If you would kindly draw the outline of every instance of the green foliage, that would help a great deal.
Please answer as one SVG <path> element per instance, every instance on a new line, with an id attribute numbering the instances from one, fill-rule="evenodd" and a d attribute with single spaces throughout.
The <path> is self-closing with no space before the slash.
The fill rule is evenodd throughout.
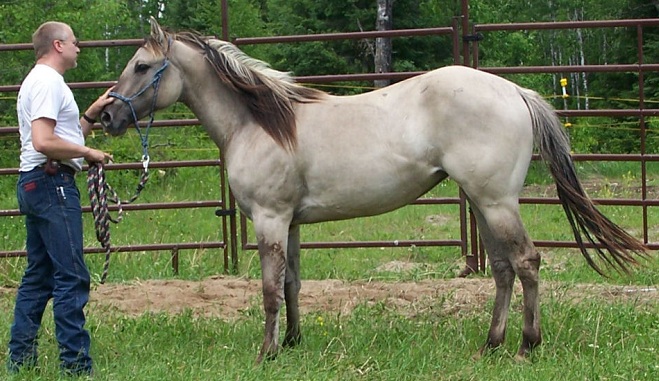
<path id="1" fill-rule="evenodd" d="M 336 2 L 329 6 L 315 1 L 304 0 L 296 1 L 288 1 L 272 0 L 267 3 L 267 16 L 273 35 L 287 35 L 328 33 L 354 31 L 358 31 L 366 26 L 370 31 L 375 24 L 375 13 L 363 11 L 366 7 L 373 9 L 373 2 L 355 0 L 344 2 Z M 291 71 L 296 75 L 312 75 L 336 73 L 359 72 L 365 72 L 370 62 L 367 58 L 368 46 L 358 40 L 341 40 L 337 41 L 301 43 L 302 44 L 287 44 L 272 52 L 272 62 L 273 66 L 282 70 Z"/>
<path id="2" fill-rule="evenodd" d="M 222 21 L 220 9 L 220 2 L 205 0 L 169 0 L 164 3 L 164 9 L 159 14 L 159 23 L 174 31 L 183 30 L 194 30 L 204 35 L 222 38 Z M 262 18 L 260 1 L 256 0 L 245 1 L 237 0 L 228 0 L 228 16 L 229 38 L 240 37 L 259 36 L 268 35 L 268 28 Z"/>
<path id="3" fill-rule="evenodd" d="M 163 25 L 175 30 L 192 29 L 207 35 L 222 36 L 222 22 L 218 2 L 210 0 L 102 1 L 95 0 L 83 2 L 36 0 L 24 2 L 13 1 L 0 3 L 0 20 L 5 25 L 20 25 L 20 28 L 6 28 L 0 31 L 0 43 L 29 42 L 31 34 L 40 23 L 50 18 L 70 23 L 81 40 L 101 40 L 111 38 L 139 38 L 148 32 L 148 16 L 157 16 Z M 639 59 L 636 51 L 638 35 L 635 27 L 501 32 L 488 32 L 479 45 L 480 67 L 636 63 Z M 376 5 L 373 1 L 357 0 L 330 2 L 303 0 L 229 0 L 229 38 L 274 35 L 312 34 L 368 30 L 374 30 Z M 657 18 L 657 6 L 643 0 L 626 1 L 564 0 L 544 2 L 498 0 L 491 2 L 470 2 L 470 22 L 475 23 L 541 22 L 631 18 Z M 374 41 L 363 39 L 287 44 L 242 46 L 247 53 L 272 64 L 275 68 L 299 75 L 310 75 L 373 72 Z M 559 79 L 564 76 L 569 79 L 569 109 L 600 108 L 637 108 L 630 100 L 639 99 L 637 74 L 621 73 L 576 73 L 515 76 L 514 81 L 548 96 L 560 93 Z M 393 66 L 396 71 L 428 70 L 452 63 L 452 43 L 447 36 L 393 38 Z M 606 121 L 610 128 L 586 128 L 572 135 L 579 152 L 589 151 L 618 153 L 639 152 L 638 132 L 630 131 L 629 124 L 639 121 L 628 118 Z M 394 29 L 448 26 L 460 13 L 460 0 L 450 2 L 397 0 L 393 8 Z M 80 58 L 80 67 L 67 73 L 68 82 L 115 80 L 135 48 L 130 47 L 84 48 Z M 3 84 L 18 84 L 33 63 L 32 51 L 3 52 L 0 73 Z M 657 62 L 659 49 L 659 32 L 654 28 L 644 28 L 643 43 L 646 63 Z M 9 93 L 0 97 L 0 125 L 15 125 L 15 99 Z M 644 95 L 652 105 L 659 92 L 659 74 L 647 71 L 644 75 Z M 337 85 L 334 91 L 339 94 L 355 94 L 371 87 L 367 83 Z M 101 89 L 89 89 L 75 92 L 81 107 L 93 101 Z"/>
<path id="4" fill-rule="evenodd" d="M 266 14 L 274 35 L 286 35 L 368 31 L 375 30 L 376 3 L 370 1 L 351 1 L 327 4 L 305 0 L 289 1 L 269 0 Z M 374 40 L 359 39 L 282 45 L 271 53 L 273 66 L 285 70 L 291 70 L 297 75 L 317 75 L 351 73 L 365 73 L 374 71 Z M 447 37 L 393 38 L 393 66 L 398 71 L 414 71 L 434 69 L 439 66 L 451 63 L 451 40 Z M 430 13 L 434 5 L 429 2 L 405 1 L 396 1 L 393 11 L 393 23 L 395 29 L 418 28 L 436 26 L 440 16 Z M 450 21 L 445 12 L 441 12 L 443 22 Z"/>
<path id="5" fill-rule="evenodd" d="M 79 40 L 100 40 L 136 37 L 137 20 L 126 2 L 117 0 L 76 2 L 63 1 L 57 2 L 45 0 L 16 2 L 1 5 L 4 11 L 0 13 L 0 19 L 4 25 L 20 25 L 20 28 L 5 28 L 0 34 L 0 43 L 22 43 L 31 42 L 31 35 L 44 21 L 55 20 L 66 22 L 71 26 Z M 128 59 L 134 53 L 134 48 L 118 47 L 114 48 L 82 48 L 78 61 L 79 67 L 66 73 L 65 78 L 66 82 L 107 81 L 116 79 Z M 34 64 L 34 53 L 29 51 L 2 52 L 2 67 L 0 71 L 3 84 L 18 84 Z M 16 125 L 15 110 L 15 94 L 4 95 L 0 100 L 0 125 Z M 76 91 L 76 98 L 81 109 L 98 97 L 100 89 Z"/>

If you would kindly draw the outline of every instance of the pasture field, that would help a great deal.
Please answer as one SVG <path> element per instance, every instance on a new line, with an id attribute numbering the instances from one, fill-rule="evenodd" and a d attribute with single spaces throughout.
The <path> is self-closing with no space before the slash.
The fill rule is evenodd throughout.
<path id="1" fill-rule="evenodd" d="M 477 361 L 470 357 L 483 341 L 489 318 L 490 300 L 483 304 L 467 306 L 445 306 L 445 299 L 439 298 L 426 308 L 419 311 L 394 307 L 384 302 L 360 303 L 348 314 L 320 310 L 306 313 L 303 319 L 304 341 L 298 348 L 285 351 L 275 360 L 256 367 L 253 362 L 260 345 L 263 315 L 257 300 L 237 318 L 228 321 L 217 316 L 201 317 L 189 312 L 174 314 L 161 312 L 127 316 L 93 303 L 89 310 L 88 326 L 92 333 L 96 373 L 94 380 L 408 380 L 655 380 L 659 374 L 657 359 L 659 327 L 657 321 L 657 301 L 644 300 L 643 296 L 621 299 L 585 294 L 580 299 L 559 294 L 555 297 L 545 297 L 542 308 L 545 343 L 525 363 L 513 360 L 518 342 L 521 323 L 519 299 L 514 300 L 507 342 L 503 348 Z M 41 368 L 10 378 L 0 369 L 0 378 L 14 380 L 58 380 L 56 344 L 53 339 L 52 319 L 46 317 L 41 342 Z M 7 313 L 0 318 L 2 336 L 6 338 L 11 314 Z M 11 296 L 3 292 L 0 302 L 7 312 L 11 309 Z M 569 288 L 574 286 L 563 282 L 559 288 Z"/>
<path id="2" fill-rule="evenodd" d="M 303 250 L 301 267 L 305 297 L 301 298 L 303 343 L 297 348 L 283 351 L 274 361 L 253 365 L 262 340 L 263 318 L 259 288 L 260 267 L 256 251 L 241 251 L 238 275 L 221 275 L 223 260 L 218 250 L 181 251 L 180 275 L 172 274 L 169 252 L 113 255 L 107 285 L 95 284 L 88 313 L 96 371 L 94 380 L 534 380 L 659 380 L 659 264 L 655 259 L 629 276 L 613 274 L 611 278 L 598 277 L 575 250 L 543 248 L 541 305 L 544 342 L 525 363 L 513 360 L 521 337 L 521 295 L 517 287 L 511 310 L 507 341 L 503 347 L 479 360 L 470 359 L 485 339 L 493 302 L 493 281 L 484 273 L 463 281 L 454 279 L 464 264 L 458 248 L 414 248 Z M 301 227 L 303 241 L 395 240 L 459 237 L 457 206 L 410 206 L 382 216 Z M 122 224 L 112 226 L 112 241 L 115 245 L 131 243 L 184 242 L 219 239 L 219 221 L 210 209 L 177 211 L 127 211 Z M 183 168 L 155 172 L 141 197 L 142 202 L 217 198 L 219 176 L 213 169 Z M 579 163 L 579 174 L 592 198 L 637 198 L 640 179 L 637 163 Z M 561 207 L 522 205 L 523 218 L 533 239 L 571 239 L 571 233 Z M 11 377 L 0 367 L 0 380 L 58 380 L 57 353 L 51 309 L 46 310 L 40 344 L 40 368 Z M 4 344 L 8 338 L 14 293 L 24 266 L 24 259 L 0 260 L 0 334 Z M 640 208 L 601 207 L 606 215 L 639 237 Z M 4 219 L 0 229 L 4 249 L 21 249 L 23 242 L 23 218 Z M 544 195 L 552 192 L 548 176 L 541 166 L 533 166 L 524 195 Z M 138 180 L 136 172 L 108 174 L 110 183 L 122 194 L 130 193 Z M 0 178 L 0 208 L 16 208 L 13 187 L 14 179 L 9 176 Z M 457 196 L 457 186 L 449 181 L 431 190 L 431 196 Z M 650 240 L 659 242 L 659 212 L 649 209 Z M 653 164 L 648 166 L 652 198 L 658 197 L 659 169 Z M 103 255 L 93 255 L 86 258 L 96 281 L 102 272 Z M 96 246 L 91 218 L 85 215 L 86 246 Z M 85 201 L 84 179 L 77 179 Z M 209 295 L 217 297 L 220 307 L 207 300 Z M 192 300 L 206 300 L 207 304 L 193 305 Z M 7 359 L 3 350 L 0 362 Z"/>

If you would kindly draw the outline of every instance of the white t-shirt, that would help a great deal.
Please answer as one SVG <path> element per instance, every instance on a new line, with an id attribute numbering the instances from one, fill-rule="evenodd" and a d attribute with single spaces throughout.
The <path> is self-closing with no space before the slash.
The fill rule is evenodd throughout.
<path id="1" fill-rule="evenodd" d="M 54 69 L 44 64 L 36 64 L 22 83 L 18 94 L 17 111 L 21 143 L 20 166 L 19 170 L 23 172 L 31 170 L 47 161 L 47 157 L 33 148 L 31 122 L 40 118 L 47 118 L 56 121 L 54 133 L 61 138 L 76 144 L 84 145 L 84 137 L 80 123 L 79 110 L 71 90 L 65 82 L 63 77 Z M 61 162 L 70 166 L 78 171 L 82 170 L 83 158 L 76 158 Z"/>

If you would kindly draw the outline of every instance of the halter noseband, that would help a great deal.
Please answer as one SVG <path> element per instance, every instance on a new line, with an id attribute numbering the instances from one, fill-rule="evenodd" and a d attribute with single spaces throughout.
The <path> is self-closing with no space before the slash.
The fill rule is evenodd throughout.
<path id="1" fill-rule="evenodd" d="M 143 154 L 142 159 L 144 170 L 147 171 L 149 162 L 148 147 L 148 136 L 149 130 L 154 120 L 155 107 L 160 83 L 164 70 L 169 66 L 169 60 L 165 59 L 162 66 L 156 71 L 151 81 L 133 95 L 129 97 L 127 97 L 115 92 L 110 92 L 108 96 L 116 98 L 126 103 L 129 107 L 131 111 L 135 127 L 140 136 L 143 149 Z M 143 135 L 138 123 L 139 120 L 134 107 L 132 101 L 143 94 L 150 87 L 154 87 L 154 92 L 151 107 L 149 114 L 150 119 L 146 126 L 146 130 Z"/>

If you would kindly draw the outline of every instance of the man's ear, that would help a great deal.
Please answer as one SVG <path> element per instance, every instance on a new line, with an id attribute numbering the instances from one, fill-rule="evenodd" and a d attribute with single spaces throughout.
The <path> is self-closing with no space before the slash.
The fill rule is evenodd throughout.
<path id="1" fill-rule="evenodd" d="M 53 49 L 54 50 L 58 52 L 62 52 L 63 51 L 62 42 L 63 41 L 59 40 L 56 39 L 52 41 L 52 45 Z"/>

